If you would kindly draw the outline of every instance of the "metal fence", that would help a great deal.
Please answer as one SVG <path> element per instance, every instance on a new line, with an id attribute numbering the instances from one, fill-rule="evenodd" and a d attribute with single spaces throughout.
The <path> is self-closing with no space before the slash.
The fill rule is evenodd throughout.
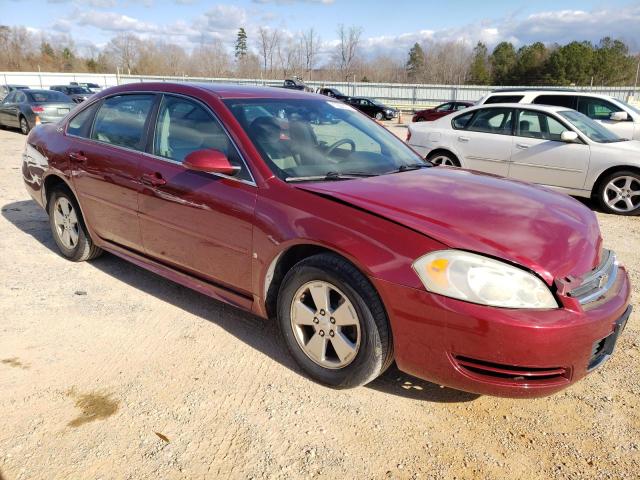
<path id="1" fill-rule="evenodd" d="M 308 81 L 307 85 L 314 88 L 326 86 L 337 88 L 347 95 L 372 97 L 396 107 L 408 110 L 412 110 L 452 100 L 476 101 L 498 86 L 412 84 Z M 93 82 L 105 87 L 126 83 L 149 81 L 162 82 L 197 82 L 251 85 L 282 86 L 283 80 L 191 77 L 103 74 L 75 73 L 17 72 L 0 72 L 0 81 L 6 84 L 24 84 L 34 88 L 48 88 L 53 85 L 66 84 L 73 82 Z M 640 98 L 640 88 L 628 87 L 608 87 L 589 86 L 585 87 L 572 87 L 578 90 L 608 95 L 621 100 L 638 102 Z"/>

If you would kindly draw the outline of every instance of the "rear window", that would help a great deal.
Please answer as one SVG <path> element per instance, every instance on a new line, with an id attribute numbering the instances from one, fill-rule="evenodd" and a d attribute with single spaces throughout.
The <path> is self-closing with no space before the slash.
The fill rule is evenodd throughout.
<path id="1" fill-rule="evenodd" d="M 485 100 L 484 104 L 507 103 L 519 103 L 523 99 L 524 95 L 493 95 Z"/>
<path id="2" fill-rule="evenodd" d="M 537 104 L 563 107 L 571 109 L 576 109 L 577 104 L 576 100 L 576 96 L 570 95 L 539 95 L 534 99 L 533 103 Z"/>
<path id="3" fill-rule="evenodd" d="M 71 99 L 62 93 L 56 91 L 50 90 L 45 90 L 43 91 L 33 91 L 25 92 L 29 96 L 30 96 L 32 101 L 39 103 L 49 103 L 53 102 L 58 103 L 70 103 Z"/>

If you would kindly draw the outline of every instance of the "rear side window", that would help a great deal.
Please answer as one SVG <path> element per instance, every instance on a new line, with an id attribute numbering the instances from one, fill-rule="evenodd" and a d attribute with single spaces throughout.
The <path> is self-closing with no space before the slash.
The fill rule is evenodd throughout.
<path id="1" fill-rule="evenodd" d="M 458 129 L 465 129 L 475 112 L 471 112 L 461 115 L 457 116 L 452 120 L 452 124 L 453 128 Z"/>
<path id="2" fill-rule="evenodd" d="M 234 145 L 221 125 L 207 110 L 197 103 L 180 97 L 164 96 L 158 114 L 154 137 L 153 154 L 182 163 L 187 155 L 197 150 L 210 149 L 221 151 L 226 155 L 230 163 L 241 168 L 235 178 L 250 180 L 251 178 Z"/>
<path id="3" fill-rule="evenodd" d="M 507 103 L 519 103 L 523 99 L 524 95 L 494 95 L 487 98 L 484 102 L 484 104 Z"/>
<path id="4" fill-rule="evenodd" d="M 15 103 L 22 103 L 27 102 L 27 98 L 25 94 L 23 92 L 19 91 L 17 91 L 15 97 Z"/>
<path id="5" fill-rule="evenodd" d="M 511 135 L 512 129 L 512 123 L 513 113 L 512 109 L 504 108 L 488 108 L 486 109 L 479 110 L 465 130 L 473 131 L 496 134 Z"/>
<path id="6" fill-rule="evenodd" d="M 92 123 L 96 110 L 100 106 L 100 102 L 97 102 L 83 110 L 78 114 L 72 118 L 67 127 L 67 134 L 85 138 L 89 138 Z"/>
<path id="7" fill-rule="evenodd" d="M 533 103 L 537 104 L 563 107 L 571 109 L 576 109 L 577 104 L 577 100 L 576 96 L 572 95 L 539 95 L 534 99 Z"/>
<path id="8" fill-rule="evenodd" d="M 605 100 L 593 97 L 579 97 L 578 102 L 578 111 L 595 120 L 609 120 L 611 113 L 623 110 L 622 109 Z"/>
<path id="9" fill-rule="evenodd" d="M 145 150 L 143 142 L 146 122 L 155 99 L 155 95 L 143 94 L 134 94 L 110 97 L 103 102 L 97 113 L 91 138 L 102 142 L 141 151 Z"/>

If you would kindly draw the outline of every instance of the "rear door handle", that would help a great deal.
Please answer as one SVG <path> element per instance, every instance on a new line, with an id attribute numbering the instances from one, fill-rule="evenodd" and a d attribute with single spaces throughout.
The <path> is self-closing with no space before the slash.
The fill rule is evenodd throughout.
<path id="1" fill-rule="evenodd" d="M 81 152 L 71 152 L 70 154 L 69 152 L 69 157 L 73 160 L 80 162 L 85 162 L 89 159 Z"/>
<path id="2" fill-rule="evenodd" d="M 161 186 L 166 184 L 166 181 L 159 172 L 152 174 L 146 173 L 142 175 L 141 180 L 143 184 L 153 186 Z"/>
<path id="3" fill-rule="evenodd" d="M 517 148 L 521 149 L 525 150 L 523 149 L 528 149 L 529 147 L 530 146 L 525 144 L 519 143 L 517 143 L 516 146 Z"/>
<path id="4" fill-rule="evenodd" d="M 470 140 L 469 137 L 461 136 L 459 136 L 458 139 L 460 142 L 468 142 Z"/>

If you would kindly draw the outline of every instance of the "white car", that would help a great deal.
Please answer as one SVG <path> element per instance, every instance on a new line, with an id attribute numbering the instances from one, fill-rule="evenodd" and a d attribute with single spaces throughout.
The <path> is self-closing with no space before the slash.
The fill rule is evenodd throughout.
<path id="1" fill-rule="evenodd" d="M 477 104 L 517 103 L 535 104 L 557 106 L 577 110 L 611 130 L 623 138 L 640 140 L 640 109 L 628 103 L 606 95 L 571 90 L 551 89 L 519 89 L 508 88 L 495 90 L 481 99 Z"/>
<path id="2" fill-rule="evenodd" d="M 579 112 L 562 107 L 516 104 L 477 105 L 431 122 L 410 123 L 407 141 L 421 156 L 436 164 L 467 168 L 519 180 L 540 184 L 571 195 L 597 198 L 605 211 L 625 215 L 640 214 L 640 141 L 624 139 Z"/>

